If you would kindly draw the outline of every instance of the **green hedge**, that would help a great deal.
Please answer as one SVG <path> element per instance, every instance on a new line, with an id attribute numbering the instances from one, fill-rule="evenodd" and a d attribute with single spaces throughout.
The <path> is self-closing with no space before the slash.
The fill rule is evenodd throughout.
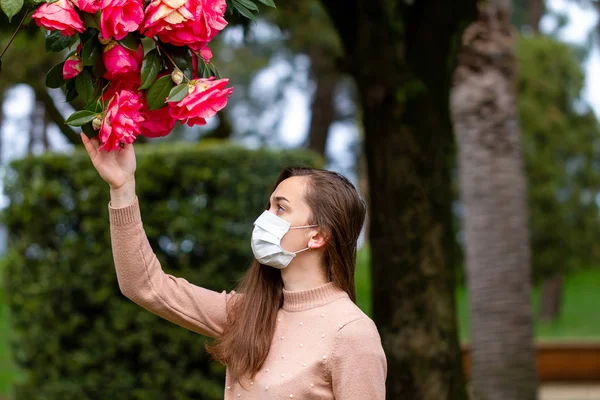
<path id="1" fill-rule="evenodd" d="M 5 190 L 11 201 L 2 219 L 9 229 L 9 248 L 5 259 L 5 284 L 14 330 L 13 354 L 17 364 L 25 373 L 25 382 L 15 388 L 16 400 L 121 400 L 223 399 L 224 368 L 210 360 L 204 349 L 204 338 L 155 316 L 122 296 L 117 283 L 111 254 L 107 206 L 109 190 L 93 168 L 86 154 L 79 151 L 71 155 L 46 155 L 14 162 L 5 179 Z M 145 229 L 165 271 L 214 290 L 231 290 L 251 261 L 250 236 L 253 221 L 264 207 L 278 173 L 287 165 L 320 166 L 321 160 L 311 152 L 252 150 L 222 144 L 198 145 L 197 144 L 136 145 L 138 167 L 136 178 Z"/>

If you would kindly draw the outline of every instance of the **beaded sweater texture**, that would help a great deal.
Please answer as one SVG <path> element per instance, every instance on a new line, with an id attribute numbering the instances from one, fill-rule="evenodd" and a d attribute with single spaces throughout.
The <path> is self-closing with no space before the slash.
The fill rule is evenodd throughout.
<path id="1" fill-rule="evenodd" d="M 330 282 L 320 287 L 301 291 L 288 291 L 283 289 L 284 303 L 278 313 L 276 328 L 268 356 L 261 370 L 253 380 L 234 382 L 227 372 L 225 386 L 225 400 L 268 399 L 385 400 L 385 383 L 387 372 L 387 364 L 380 337 L 374 322 L 352 302 L 346 292 L 339 289 Z M 109 204 L 112 249 L 119 286 L 124 295 L 150 312 L 197 333 L 215 338 L 222 334 L 226 321 L 226 303 L 236 292 L 217 292 L 193 284 L 182 278 L 175 277 L 164 272 L 148 241 L 143 226 L 137 197 L 132 205 L 116 209 Z"/>

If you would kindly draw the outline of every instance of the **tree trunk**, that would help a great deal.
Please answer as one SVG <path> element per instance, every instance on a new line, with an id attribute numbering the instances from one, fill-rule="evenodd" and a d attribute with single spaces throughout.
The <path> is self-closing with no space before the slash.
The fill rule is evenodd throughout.
<path id="1" fill-rule="evenodd" d="M 369 210 L 366 216 L 363 229 L 364 234 L 363 243 L 364 245 L 369 246 L 369 237 L 370 215 L 370 211 L 369 186 L 367 173 L 366 156 L 364 151 L 360 151 L 358 156 L 356 165 L 358 185 L 358 189 L 363 196 Z"/>
<path id="2" fill-rule="evenodd" d="M 467 399 L 456 327 L 453 270 L 450 260 L 452 238 L 449 160 L 452 154 L 453 139 L 449 111 L 449 93 L 456 49 L 464 26 L 475 17 L 477 0 L 423 0 L 410 2 L 390 0 L 322 0 L 342 40 L 345 53 L 343 64 L 355 79 L 361 100 L 369 183 L 370 213 L 370 239 L 372 259 L 373 315 L 381 336 L 388 363 L 387 394 L 389 399 L 445 400 Z"/>
<path id="3" fill-rule="evenodd" d="M 544 280 L 541 291 L 540 308 L 540 320 L 547 322 L 553 321 L 555 319 L 559 316 L 562 302 L 563 286 L 564 280 L 561 274 L 554 275 L 554 277 Z"/>
<path id="4" fill-rule="evenodd" d="M 308 141 L 308 148 L 320 154 L 325 158 L 327 140 L 329 129 L 336 117 L 333 97 L 339 74 L 335 69 L 333 56 L 325 54 L 323 49 L 315 48 L 319 45 L 314 45 L 309 54 L 311 61 L 311 72 L 312 78 L 316 86 L 311 106 L 311 120 Z"/>
<path id="5" fill-rule="evenodd" d="M 459 151 L 460 185 L 461 200 L 464 206 L 464 223 L 467 245 L 466 258 L 471 320 L 471 336 L 472 382 L 474 398 L 478 400 L 536 400 L 536 377 L 531 308 L 531 279 L 526 184 L 517 116 L 515 88 L 516 66 L 514 47 L 517 36 L 510 23 L 510 0 L 495 0 L 481 6 L 478 20 L 468 27 L 463 36 L 463 43 L 451 98 L 455 130 Z"/>
<path id="6" fill-rule="evenodd" d="M 545 4 L 544 0 L 529 0 L 528 14 L 529 24 L 531 28 L 536 34 L 540 34 L 540 22 L 542 18 L 545 11 Z"/>
<path id="7" fill-rule="evenodd" d="M 28 146 L 28 154 L 32 154 L 35 149 L 36 143 L 41 143 L 43 136 L 43 131 L 46 129 L 45 124 L 45 107 L 43 102 L 36 96 L 32 113 L 31 118 L 30 117 L 31 122 L 29 131 Z"/>
<path id="8" fill-rule="evenodd" d="M 228 114 L 226 110 L 221 110 L 218 115 L 219 121 L 219 125 L 212 131 L 203 137 L 201 139 L 230 139 L 233 133 L 233 128 Z"/>
<path id="9" fill-rule="evenodd" d="M 46 87 L 42 88 L 34 88 L 36 98 L 44 104 L 46 114 L 50 121 L 56 124 L 67 140 L 72 144 L 77 145 L 82 143 L 77 132 L 69 126 L 65 124 L 65 119 L 56 106 L 53 99 L 48 93 Z"/>
<path id="10" fill-rule="evenodd" d="M 0 91 L 0 165 L 1 167 L 4 161 L 3 158 L 3 138 L 2 134 L 3 130 L 4 117 L 3 108 L 5 96 L 6 91 Z"/>

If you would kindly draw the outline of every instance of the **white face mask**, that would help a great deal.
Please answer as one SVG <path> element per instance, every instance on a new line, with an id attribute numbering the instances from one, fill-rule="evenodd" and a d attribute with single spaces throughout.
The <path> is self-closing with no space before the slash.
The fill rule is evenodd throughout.
<path id="1" fill-rule="evenodd" d="M 289 223 L 267 210 L 262 213 L 254 223 L 254 227 L 251 240 L 251 245 L 255 258 L 262 264 L 270 266 L 279 269 L 286 268 L 295 256 L 299 253 L 308 250 L 310 247 L 294 252 L 290 252 L 283 249 L 280 244 L 282 238 L 287 233 L 289 229 L 300 229 L 314 227 L 319 225 L 314 225 L 291 227 Z"/>

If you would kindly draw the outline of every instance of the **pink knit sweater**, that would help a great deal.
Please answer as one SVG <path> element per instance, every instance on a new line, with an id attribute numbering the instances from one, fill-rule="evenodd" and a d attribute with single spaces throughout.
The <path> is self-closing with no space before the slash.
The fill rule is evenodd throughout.
<path id="1" fill-rule="evenodd" d="M 283 290 L 284 302 L 278 313 L 276 329 L 266 362 L 253 381 L 235 383 L 227 373 L 225 385 L 225 399 L 295 399 L 380 400 L 385 398 L 386 360 L 376 326 L 349 298 L 345 292 L 329 283 L 316 288 L 300 291 Z M 119 286 L 124 295 L 139 305 L 161 317 L 197 333 L 216 338 L 222 333 L 226 319 L 226 303 L 236 292 L 216 292 L 195 285 L 183 279 L 164 273 L 147 239 L 143 226 L 137 197 L 133 204 L 122 208 L 114 208 L 109 204 L 112 248 Z"/>

